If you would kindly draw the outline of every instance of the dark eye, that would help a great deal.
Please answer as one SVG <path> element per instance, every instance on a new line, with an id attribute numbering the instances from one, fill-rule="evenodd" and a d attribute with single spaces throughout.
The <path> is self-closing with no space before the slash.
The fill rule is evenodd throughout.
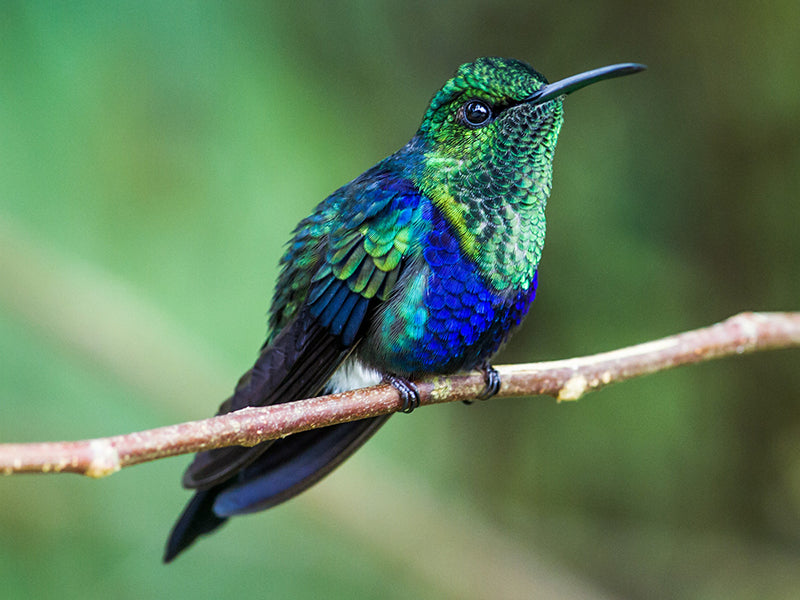
<path id="1" fill-rule="evenodd" d="M 462 119 L 467 126 L 476 128 L 485 125 L 490 122 L 493 116 L 490 106 L 486 103 L 480 100 L 470 100 L 463 105 L 461 111 Z"/>

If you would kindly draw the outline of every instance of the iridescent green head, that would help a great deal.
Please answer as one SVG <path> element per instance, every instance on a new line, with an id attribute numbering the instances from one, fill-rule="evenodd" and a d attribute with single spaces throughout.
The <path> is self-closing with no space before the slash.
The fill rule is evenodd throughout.
<path id="1" fill-rule="evenodd" d="M 645 67 L 634 64 L 611 65 L 551 84 L 528 64 L 513 59 L 481 58 L 461 67 L 433 98 L 416 137 L 424 149 L 422 172 L 417 184 L 442 211 L 459 233 L 463 250 L 480 263 L 488 253 L 495 253 L 492 263 L 483 265 L 499 287 L 524 286 L 536 267 L 544 240 L 544 208 L 551 186 L 553 156 L 562 121 L 562 96 L 597 81 L 636 72 Z"/>
<path id="2" fill-rule="evenodd" d="M 519 60 L 487 57 L 463 65 L 433 98 L 417 135 L 427 142 L 429 160 L 437 163 L 434 168 L 442 168 L 442 162 L 450 164 L 451 168 L 484 170 L 506 167 L 509 175 L 530 159 L 541 160 L 542 155 L 551 158 L 562 121 L 562 101 L 564 95 L 598 81 L 639 71 L 643 66 L 630 63 L 605 67 L 577 75 L 553 84 L 529 65 Z"/>
<path id="3" fill-rule="evenodd" d="M 476 142 L 489 143 L 512 114 L 517 112 L 526 99 L 546 85 L 547 80 L 527 64 L 514 59 L 480 58 L 474 62 L 462 65 L 455 74 L 435 95 L 425 115 L 419 133 L 434 145 L 441 145 L 444 153 L 455 157 L 473 149 Z"/>

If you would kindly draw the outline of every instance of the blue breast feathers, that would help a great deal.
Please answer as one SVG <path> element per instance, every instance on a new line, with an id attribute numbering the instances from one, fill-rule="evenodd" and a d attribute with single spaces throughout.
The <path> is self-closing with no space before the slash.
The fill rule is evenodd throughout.
<path id="1" fill-rule="evenodd" d="M 410 374 L 443 373 L 474 368 L 492 356 L 499 348 L 513 328 L 519 325 L 535 295 L 536 275 L 529 289 L 514 295 L 494 290 L 475 264 L 462 253 L 457 239 L 450 225 L 434 207 L 428 206 L 425 210 L 432 226 L 426 236 L 422 256 L 429 269 L 421 299 L 421 306 L 403 308 L 405 327 L 394 328 L 396 351 L 394 361 L 398 372 Z"/>

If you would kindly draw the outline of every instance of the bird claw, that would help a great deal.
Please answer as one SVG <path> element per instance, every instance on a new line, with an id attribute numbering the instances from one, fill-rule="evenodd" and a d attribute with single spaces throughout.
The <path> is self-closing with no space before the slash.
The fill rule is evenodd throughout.
<path id="1" fill-rule="evenodd" d="M 478 397 L 479 400 L 486 400 L 494 396 L 499 392 L 501 385 L 501 380 L 498 371 L 487 362 L 480 367 L 480 370 L 484 373 L 485 388 Z"/>
<path id="2" fill-rule="evenodd" d="M 402 401 L 402 405 L 401 412 L 406 413 L 410 413 L 420 405 L 420 397 L 418 388 L 414 383 L 404 378 L 392 375 L 386 375 L 383 380 L 394 387 L 398 392 Z"/>
<path id="3" fill-rule="evenodd" d="M 491 398 L 499 392 L 501 385 L 501 380 L 498 371 L 494 369 L 488 362 L 481 365 L 478 370 L 483 371 L 485 384 L 484 390 L 475 398 L 482 401 Z M 466 405 L 471 405 L 475 401 L 471 400 L 463 400 L 462 402 Z"/>

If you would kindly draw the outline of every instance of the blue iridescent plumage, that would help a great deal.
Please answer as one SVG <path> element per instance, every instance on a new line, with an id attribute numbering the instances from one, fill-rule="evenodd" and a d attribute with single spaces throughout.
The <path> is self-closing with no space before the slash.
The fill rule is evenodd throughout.
<path id="1" fill-rule="evenodd" d="M 462 253 L 455 231 L 426 197 L 421 208 L 423 221 L 429 224 L 427 233 L 422 239 L 421 252 L 425 265 L 419 272 L 423 275 L 425 291 L 420 304 L 413 298 L 413 306 L 403 310 L 409 315 L 406 324 L 389 335 L 396 350 L 392 368 L 395 373 L 413 374 L 435 372 L 449 372 L 473 368 L 495 353 L 513 327 L 518 325 L 534 296 L 535 282 L 529 292 L 509 298 L 492 288 L 491 284 L 478 270 L 477 266 Z"/>

